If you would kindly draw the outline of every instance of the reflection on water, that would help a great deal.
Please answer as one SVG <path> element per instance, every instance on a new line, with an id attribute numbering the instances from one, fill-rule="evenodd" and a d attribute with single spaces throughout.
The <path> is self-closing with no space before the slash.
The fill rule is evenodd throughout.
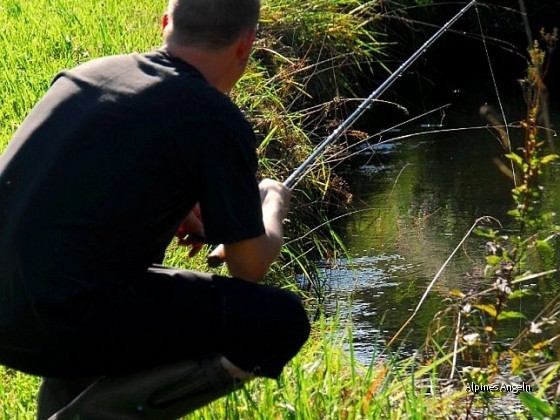
<path id="1" fill-rule="evenodd" d="M 430 282 L 476 219 L 486 215 L 495 218 L 506 228 L 510 220 L 506 213 L 512 206 L 511 192 L 513 181 L 503 174 L 493 160 L 500 157 L 503 161 L 504 150 L 493 134 L 484 129 L 424 135 L 418 128 L 419 135 L 363 154 L 346 175 L 355 196 L 355 205 L 360 211 L 348 216 L 339 227 L 352 259 L 338 261 L 336 267 L 324 268 L 332 304 L 351 300 L 357 357 L 368 361 L 377 344 L 386 342 L 410 316 Z M 490 281 L 481 276 L 484 265 L 484 239 L 472 235 L 442 274 L 406 333 L 406 346 L 418 347 L 425 338 L 430 321 L 452 289 L 467 291 L 488 286 Z M 555 181 L 560 173 L 560 166 L 556 164 L 544 183 L 550 196 L 548 201 L 553 208 L 560 208 L 560 193 Z M 526 312 L 536 311 L 541 305 L 539 298 L 533 298 L 523 306 Z M 514 133 L 514 146 L 520 146 L 522 132 Z M 481 121 L 465 121 L 462 126 L 481 126 Z M 517 321 L 510 332 L 523 325 L 525 321 Z M 556 290 L 546 278 L 547 290 Z"/>

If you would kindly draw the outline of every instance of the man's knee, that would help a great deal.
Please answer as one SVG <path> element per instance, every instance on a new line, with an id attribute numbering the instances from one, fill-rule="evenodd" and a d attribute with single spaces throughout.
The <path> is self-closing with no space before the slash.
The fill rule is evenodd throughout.
<path id="1" fill-rule="evenodd" d="M 300 298 L 296 294 L 280 289 L 276 289 L 263 300 L 262 305 L 268 307 L 259 314 L 255 314 L 256 321 L 254 325 L 253 350 L 248 352 L 253 354 L 256 368 L 255 372 L 259 375 L 274 378 L 278 377 L 284 367 L 300 350 L 308 338 L 310 331 L 310 325 L 308 317 Z"/>
<path id="2" fill-rule="evenodd" d="M 296 354 L 299 350 L 308 339 L 310 332 L 310 323 L 305 309 L 300 298 L 294 293 L 283 290 L 279 290 L 278 296 L 274 303 L 276 307 L 278 318 L 278 324 L 277 334 L 283 334 L 286 336 L 280 338 L 292 344 Z"/>
<path id="3" fill-rule="evenodd" d="M 297 353 L 309 337 L 310 329 L 310 323 L 305 309 L 299 296 L 292 292 L 284 290 L 274 287 L 270 287 L 267 294 L 262 296 L 262 300 L 260 304 L 262 310 L 254 314 L 256 322 L 253 324 L 257 333 L 260 333 L 263 339 L 276 344 L 279 351 L 285 349 L 287 358 L 286 362 Z"/>
<path id="4" fill-rule="evenodd" d="M 307 315 L 300 298 L 294 293 L 275 287 L 251 284 L 240 280 L 230 279 L 221 279 L 217 282 L 224 288 L 223 325 L 224 330 L 223 353 L 232 363 L 246 371 L 269 377 L 277 377 L 286 363 L 296 355 L 308 338 L 310 330 L 310 325 Z"/>

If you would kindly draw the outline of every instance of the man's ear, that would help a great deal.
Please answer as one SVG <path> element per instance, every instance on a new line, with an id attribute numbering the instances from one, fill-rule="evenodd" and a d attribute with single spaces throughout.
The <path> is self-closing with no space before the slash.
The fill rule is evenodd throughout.
<path id="1" fill-rule="evenodd" d="M 162 25 L 163 29 L 165 29 L 169 23 L 169 15 L 166 13 L 165 13 L 162 18 Z"/>
<path id="2" fill-rule="evenodd" d="M 238 59 L 245 62 L 248 58 L 256 38 L 256 31 L 251 29 L 243 32 L 240 37 L 236 53 Z"/>

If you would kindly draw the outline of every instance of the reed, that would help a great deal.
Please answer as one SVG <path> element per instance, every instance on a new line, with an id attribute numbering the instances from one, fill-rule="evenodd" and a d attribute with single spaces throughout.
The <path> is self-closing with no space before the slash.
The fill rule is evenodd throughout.
<path id="1" fill-rule="evenodd" d="M 353 108 L 345 109 L 347 96 L 353 96 L 355 87 L 363 69 L 380 54 L 381 45 L 372 29 L 371 23 L 376 17 L 376 2 L 364 2 L 353 0 L 320 0 L 301 4 L 291 0 L 265 1 L 260 26 L 260 34 L 247 75 L 240 82 L 233 93 L 236 102 L 244 109 L 256 128 L 260 140 L 259 157 L 261 176 L 284 180 L 311 152 L 316 143 L 336 126 Z M 300 275 L 314 292 L 320 296 L 322 289 L 314 260 L 332 258 L 345 247 L 328 222 L 330 211 L 338 208 L 351 198 L 342 180 L 334 174 L 324 160 L 318 160 L 314 170 L 305 178 L 293 195 L 292 216 L 286 225 L 286 234 L 289 240 L 269 278 L 285 285 L 292 283 L 295 276 Z M 313 235 L 307 235 L 310 230 L 314 231 Z"/>

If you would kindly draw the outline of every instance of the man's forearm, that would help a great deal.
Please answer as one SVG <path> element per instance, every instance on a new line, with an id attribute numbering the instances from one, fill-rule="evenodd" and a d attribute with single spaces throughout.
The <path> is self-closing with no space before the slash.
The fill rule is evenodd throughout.
<path id="1" fill-rule="evenodd" d="M 263 216 L 263 223 L 265 228 L 266 244 L 266 253 L 263 253 L 263 262 L 269 266 L 274 262 L 281 250 L 283 243 L 283 224 L 282 222 L 285 216 L 284 205 L 283 201 L 278 198 L 270 198 L 267 196 L 264 201 L 262 206 Z"/>
<path id="2" fill-rule="evenodd" d="M 257 282 L 262 280 L 270 267 L 280 252 L 283 244 L 283 226 L 282 222 L 287 213 L 287 206 L 282 195 L 274 192 L 270 192 L 263 199 L 262 207 L 263 221 L 265 233 L 259 237 L 235 244 L 227 245 L 225 255 L 229 271 L 232 276 L 250 281 Z"/>

